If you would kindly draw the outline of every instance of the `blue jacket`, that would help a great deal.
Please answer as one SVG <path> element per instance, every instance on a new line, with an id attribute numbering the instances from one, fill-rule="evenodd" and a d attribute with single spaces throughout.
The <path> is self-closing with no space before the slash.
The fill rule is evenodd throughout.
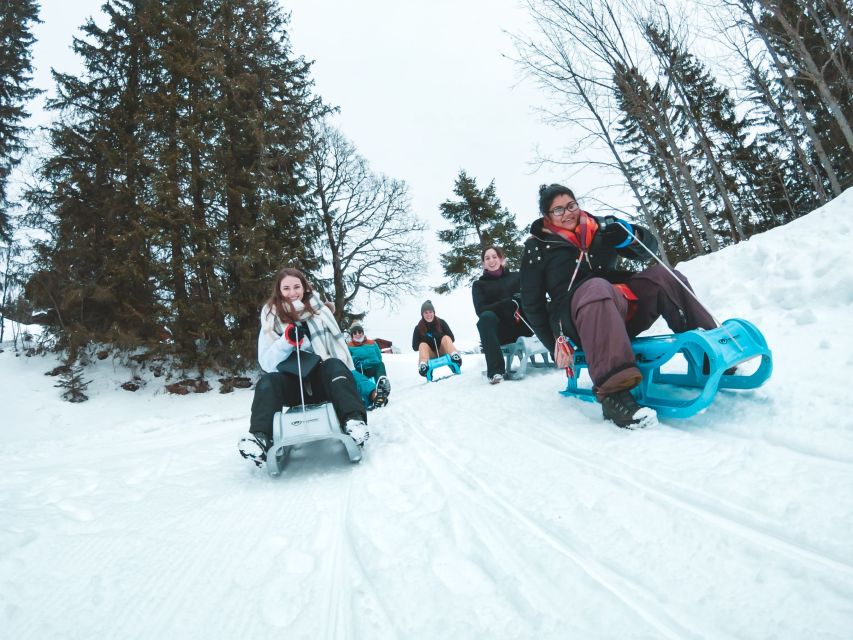
<path id="1" fill-rule="evenodd" d="M 382 363 L 382 359 L 381 352 L 377 344 L 372 342 L 354 346 L 349 342 L 348 347 L 354 362 L 355 368 L 360 371 L 366 368 L 372 367 Z"/>

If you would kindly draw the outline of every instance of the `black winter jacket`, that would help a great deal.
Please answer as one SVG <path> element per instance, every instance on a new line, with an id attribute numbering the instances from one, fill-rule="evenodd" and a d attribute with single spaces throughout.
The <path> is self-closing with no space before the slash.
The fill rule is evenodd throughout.
<path id="1" fill-rule="evenodd" d="M 426 323 L 423 319 L 418 323 L 414 329 L 412 341 L 412 346 L 413 350 L 417 351 L 421 342 L 429 345 L 431 349 L 436 350 L 440 345 L 443 336 L 448 335 L 452 342 L 455 338 L 447 323 L 442 319 L 436 317 L 431 323 Z"/>
<path id="2" fill-rule="evenodd" d="M 570 291 L 569 286 L 581 251 L 567 240 L 544 227 L 544 221 L 541 217 L 531 225 L 529 238 L 525 241 L 521 270 L 521 297 L 526 316 L 540 341 L 553 353 L 560 328 L 560 311 L 570 309 L 571 296 L 583 282 L 592 277 L 602 277 L 612 283 L 624 283 L 636 272 L 616 270 L 617 259 L 621 257 L 637 260 L 646 260 L 651 258 L 644 248 L 634 244 L 619 250 L 602 242 L 601 233 L 596 233 L 590 244 L 586 258 L 582 261 Z M 648 229 L 634 225 L 633 232 L 651 251 L 657 252 L 658 246 L 657 240 Z M 575 328 L 571 322 L 568 311 L 562 314 L 562 328 L 565 335 L 579 342 Z M 590 215 L 595 221 L 600 223 L 599 219 Z"/>
<path id="3" fill-rule="evenodd" d="M 500 277 L 494 277 L 484 273 L 478 280 L 473 283 L 472 294 L 475 312 L 478 317 L 486 311 L 493 311 L 502 323 L 514 322 L 514 314 L 517 306 L 513 303 L 513 298 L 518 299 L 520 305 L 520 274 L 505 269 Z"/>

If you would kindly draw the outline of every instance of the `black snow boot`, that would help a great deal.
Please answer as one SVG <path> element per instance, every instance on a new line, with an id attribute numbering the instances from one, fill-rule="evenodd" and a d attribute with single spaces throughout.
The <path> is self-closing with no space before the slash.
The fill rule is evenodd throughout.
<path id="1" fill-rule="evenodd" d="M 624 428 L 642 428 L 656 424 L 657 420 L 655 411 L 648 407 L 641 407 L 637 402 L 629 390 L 621 390 L 606 396 L 602 400 L 602 410 L 604 419 L 613 421 L 617 426 Z"/>
<path id="2" fill-rule="evenodd" d="M 259 468 L 264 468 L 267 457 L 267 453 L 273 444 L 265 434 L 258 432 L 250 432 L 248 435 L 241 438 L 238 443 L 238 450 L 242 457 L 252 462 Z"/>

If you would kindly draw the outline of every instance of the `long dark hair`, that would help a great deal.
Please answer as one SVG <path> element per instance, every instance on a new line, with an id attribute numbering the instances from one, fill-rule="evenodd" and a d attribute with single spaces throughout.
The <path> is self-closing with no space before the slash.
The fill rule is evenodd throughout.
<path id="1" fill-rule="evenodd" d="M 279 319 L 285 322 L 298 322 L 300 314 L 293 306 L 290 301 L 285 299 L 282 294 L 280 288 L 281 281 L 286 277 L 295 277 L 299 279 L 303 288 L 303 295 L 301 301 L 304 305 L 306 310 L 315 315 L 317 311 L 311 304 L 311 298 L 313 293 L 313 289 L 302 272 L 297 269 L 285 267 L 277 273 L 272 293 L 266 303 L 269 308 L 275 312 Z"/>

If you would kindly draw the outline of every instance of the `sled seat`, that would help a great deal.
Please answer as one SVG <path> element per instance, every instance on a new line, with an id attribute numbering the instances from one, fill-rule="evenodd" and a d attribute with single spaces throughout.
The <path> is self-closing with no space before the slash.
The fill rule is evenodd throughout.
<path id="1" fill-rule="evenodd" d="M 718 389 L 752 389 L 761 386 L 772 374 L 772 354 L 761 332 L 751 323 L 742 319 L 730 319 L 723 322 L 721 327 L 708 330 L 698 329 L 676 334 L 636 338 L 631 343 L 636 356 L 636 363 L 642 375 L 642 381 L 632 392 L 640 405 L 654 408 L 661 417 L 686 418 L 694 415 L 710 405 Z M 584 352 L 577 350 L 574 355 L 575 375 L 569 377 L 566 389 L 559 393 L 563 395 L 594 401 L 595 397 L 591 388 L 578 387 L 578 378 L 581 370 L 588 368 Z M 749 375 L 726 375 L 725 371 L 753 359 L 760 358 L 759 367 Z M 686 362 L 687 371 L 679 373 L 661 371 L 661 367 L 679 353 Z"/>
<path id="2" fill-rule="evenodd" d="M 534 336 L 530 337 L 521 336 L 515 342 L 500 346 L 502 352 L 506 356 L 505 378 L 511 380 L 520 380 L 526 376 L 528 365 L 537 368 L 551 367 L 555 366 L 550 360 L 550 354 L 538 338 Z M 519 360 L 519 367 L 514 372 L 511 367 L 516 356 Z M 541 356 L 541 362 L 536 361 L 537 354 Z"/>
<path id="3" fill-rule="evenodd" d="M 362 457 L 362 450 L 349 435 L 342 432 L 333 405 L 329 402 L 315 404 L 303 405 L 285 407 L 273 417 L 273 445 L 267 454 L 267 468 L 271 476 L 278 476 L 284 467 L 293 446 L 321 440 L 331 439 L 340 441 L 344 446 L 351 462 L 359 462 Z"/>
<path id="4" fill-rule="evenodd" d="M 427 370 L 426 377 L 429 382 L 433 382 L 433 374 L 436 369 L 446 366 L 450 368 L 454 376 L 461 373 L 461 367 L 451 359 L 449 354 L 444 355 L 427 361 Z"/>

